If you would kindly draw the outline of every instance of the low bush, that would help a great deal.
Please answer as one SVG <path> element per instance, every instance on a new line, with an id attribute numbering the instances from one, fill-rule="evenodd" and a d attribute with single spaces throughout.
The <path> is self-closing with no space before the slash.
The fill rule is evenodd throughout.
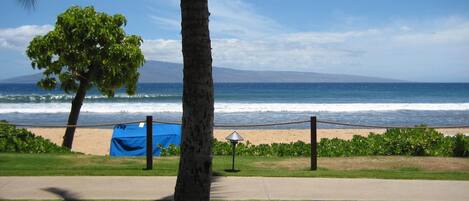
<path id="1" fill-rule="evenodd" d="M 346 140 L 335 138 L 330 139 L 324 138 L 318 143 L 318 156 L 329 157 L 354 156 L 387 155 L 429 156 L 444 156 L 469 157 L 469 136 L 465 136 L 461 134 L 453 136 L 445 136 L 434 129 L 423 126 L 418 126 L 415 128 L 399 128 L 389 129 L 383 134 L 370 133 L 367 137 L 355 135 L 351 140 Z M 311 151 L 310 144 L 299 141 L 291 143 L 279 143 L 254 145 L 249 142 L 243 143 L 239 143 L 236 147 L 236 154 L 244 156 L 311 156 Z M 221 142 L 214 139 L 212 149 L 214 155 L 231 155 L 232 151 L 232 145 L 228 142 Z M 178 147 L 172 146 L 162 150 L 165 156 L 172 155 L 178 155 L 180 152 Z"/>
<path id="2" fill-rule="evenodd" d="M 461 134 L 459 134 L 454 137 L 454 145 L 452 146 L 453 156 L 460 157 L 469 157 L 469 137 Z"/>
<path id="3" fill-rule="evenodd" d="M 303 142 L 299 141 L 292 143 L 274 143 L 269 145 L 267 144 L 254 145 L 248 142 L 244 143 L 239 143 L 236 147 L 236 155 L 255 156 L 307 156 L 311 154 L 310 145 Z M 221 142 L 214 139 L 213 146 L 213 151 L 214 155 L 232 155 L 232 145 L 228 142 Z"/>
<path id="4" fill-rule="evenodd" d="M 176 156 L 180 155 L 180 151 L 179 147 L 172 144 L 171 144 L 166 148 L 165 148 L 161 145 L 160 144 L 157 146 L 161 149 L 160 156 Z"/>
<path id="5" fill-rule="evenodd" d="M 25 129 L 21 129 L 17 128 L 13 125 L 8 124 L 8 122 L 2 120 L 0 123 L 0 152 L 7 152 L 30 153 L 71 153 L 71 151 L 65 148 L 63 148 L 53 143 L 49 140 L 39 136 L 36 136 L 29 131 Z"/>
<path id="6" fill-rule="evenodd" d="M 460 134 L 455 136 L 445 136 L 434 129 L 423 126 L 419 126 L 415 128 L 398 129 L 398 128 L 389 129 L 383 134 L 370 133 L 367 137 L 359 136 L 353 136 L 352 140 L 332 139 L 323 139 L 319 144 L 318 152 L 320 156 L 355 156 L 378 155 L 399 155 L 422 156 L 452 156 L 467 157 L 469 149 L 469 137 Z"/>

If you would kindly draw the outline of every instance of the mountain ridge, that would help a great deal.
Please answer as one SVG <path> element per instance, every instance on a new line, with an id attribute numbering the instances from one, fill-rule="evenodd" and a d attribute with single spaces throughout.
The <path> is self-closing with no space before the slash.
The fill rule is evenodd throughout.
<path id="1" fill-rule="evenodd" d="M 309 72 L 289 71 L 268 71 L 242 70 L 220 67 L 213 67 L 213 78 L 215 83 L 258 83 L 262 82 L 273 83 L 303 83 L 326 82 L 405 82 L 402 80 L 367 76 L 340 74 L 333 74 Z M 183 64 L 149 60 L 139 70 L 140 74 L 139 83 L 182 83 L 183 78 L 182 65 Z M 35 83 L 42 77 L 42 73 L 30 74 L 32 75 L 19 76 L 1 80 L 0 83 Z"/>

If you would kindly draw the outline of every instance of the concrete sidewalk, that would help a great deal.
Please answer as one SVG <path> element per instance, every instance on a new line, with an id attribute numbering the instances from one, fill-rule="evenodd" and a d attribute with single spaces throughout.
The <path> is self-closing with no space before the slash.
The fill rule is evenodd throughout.
<path id="1" fill-rule="evenodd" d="M 231 200 L 455 200 L 469 200 L 469 181 L 401 180 L 363 179 L 339 179 L 317 178 L 296 178 L 242 177 L 215 177 L 212 186 L 212 199 Z M 0 199 L 153 199 L 172 199 L 176 177 L 133 177 L 108 176 L 104 177 L 84 176 L 57 176 L 19 177 L 0 177 Z"/>

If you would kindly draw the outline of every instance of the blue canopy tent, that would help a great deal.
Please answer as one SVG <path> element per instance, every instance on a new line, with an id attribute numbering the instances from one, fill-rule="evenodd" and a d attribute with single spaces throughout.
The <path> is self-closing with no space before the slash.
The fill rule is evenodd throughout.
<path id="1" fill-rule="evenodd" d="M 112 156 L 142 156 L 146 155 L 146 124 L 141 123 L 140 125 L 136 124 L 116 125 L 114 128 L 112 137 L 111 141 L 110 154 Z M 171 144 L 180 146 L 181 136 L 181 126 L 172 124 L 153 124 L 153 156 L 159 156 L 161 151 L 158 145 L 162 145 L 163 147 L 167 147 Z"/>

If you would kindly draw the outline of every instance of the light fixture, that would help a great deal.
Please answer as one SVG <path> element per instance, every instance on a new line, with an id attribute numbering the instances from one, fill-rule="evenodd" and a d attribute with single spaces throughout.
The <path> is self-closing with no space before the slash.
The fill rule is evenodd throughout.
<path id="1" fill-rule="evenodd" d="M 224 139 L 229 140 L 232 145 L 232 166 L 231 170 L 227 170 L 225 171 L 233 172 L 237 172 L 240 170 L 235 170 L 234 166 L 235 160 L 235 151 L 236 145 L 239 141 L 243 141 L 245 139 L 242 136 L 235 131 L 229 135 Z"/>

